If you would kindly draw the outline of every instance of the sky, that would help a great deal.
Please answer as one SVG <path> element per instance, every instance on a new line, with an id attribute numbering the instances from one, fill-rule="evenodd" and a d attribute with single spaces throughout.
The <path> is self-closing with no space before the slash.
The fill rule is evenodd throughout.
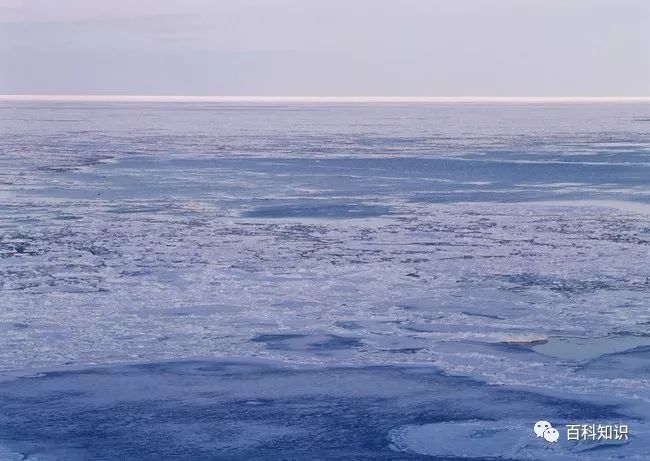
<path id="1" fill-rule="evenodd" d="M 248 95 L 271 96 L 650 96 L 650 0 L 0 0 L 0 94 L 203 95 L 227 96 Z"/>

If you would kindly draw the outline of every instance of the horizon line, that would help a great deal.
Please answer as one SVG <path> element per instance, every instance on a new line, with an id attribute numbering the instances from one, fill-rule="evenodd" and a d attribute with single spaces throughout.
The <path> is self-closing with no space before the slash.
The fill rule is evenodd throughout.
<path id="1" fill-rule="evenodd" d="M 252 96 L 248 95 L 234 96 L 212 96 L 208 95 L 200 96 L 178 95 L 100 95 L 44 94 L 0 94 L 0 101 L 85 102 L 249 102 L 324 103 L 387 103 L 466 102 L 511 102 L 529 103 L 593 102 L 650 102 L 650 96 Z"/>

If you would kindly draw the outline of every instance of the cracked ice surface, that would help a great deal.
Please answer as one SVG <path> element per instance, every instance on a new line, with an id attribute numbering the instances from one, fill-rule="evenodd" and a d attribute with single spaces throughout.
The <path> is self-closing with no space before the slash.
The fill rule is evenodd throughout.
<path id="1" fill-rule="evenodd" d="M 0 173 L 0 364 L 2 371 L 199 357 L 259 357 L 304 366 L 415 364 L 429 363 L 450 375 L 470 376 L 483 382 L 608 401 L 627 406 L 629 416 L 647 415 L 650 399 L 647 369 L 625 351 L 649 346 L 650 254 L 650 124 L 642 122 L 650 107 L 644 104 L 552 106 L 355 105 L 93 104 L 3 103 Z M 575 337 L 603 345 L 588 361 L 546 353 L 532 345 Z M 607 372 L 606 360 L 616 362 L 617 372 Z"/>

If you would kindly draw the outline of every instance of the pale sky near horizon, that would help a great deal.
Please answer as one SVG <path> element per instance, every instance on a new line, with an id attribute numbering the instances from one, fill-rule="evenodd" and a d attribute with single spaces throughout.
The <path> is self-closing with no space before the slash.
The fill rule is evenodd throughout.
<path id="1" fill-rule="evenodd" d="M 650 0 L 116 0 L 0 0 L 0 94 L 66 94 L 360 96 L 650 96 Z"/>

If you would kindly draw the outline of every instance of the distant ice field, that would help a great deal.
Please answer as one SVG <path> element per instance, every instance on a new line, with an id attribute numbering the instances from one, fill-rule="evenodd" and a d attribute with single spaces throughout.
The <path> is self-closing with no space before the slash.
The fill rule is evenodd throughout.
<path id="1" fill-rule="evenodd" d="M 511 433 L 515 447 L 506 453 L 491 439 L 465 447 L 431 445 L 431 432 L 462 440 L 481 428 L 504 394 L 533 396 L 529 408 L 495 415 L 501 429 L 525 426 L 527 413 L 545 411 L 565 422 L 584 411 L 586 419 L 626 420 L 642 434 L 649 430 L 650 396 L 650 103 L 406 103 L 88 102 L 0 101 L 0 411 L 27 419 L 17 426 L 0 416 L 0 456 L 18 456 L 87 457 L 58 428 L 35 435 L 28 420 L 50 396 L 50 386 L 65 385 L 67 395 L 89 392 L 89 381 L 75 382 L 73 370 L 107 373 L 133 395 L 140 382 L 156 382 L 152 364 L 169 364 L 176 398 L 196 401 L 204 397 L 183 394 L 183 360 L 211 362 L 265 360 L 272 369 L 311 376 L 308 384 L 296 378 L 294 399 L 302 400 L 318 374 L 343 367 L 343 381 L 380 379 L 397 380 L 404 367 L 424 368 L 437 377 L 428 384 L 400 377 L 421 392 L 447 392 L 459 378 L 470 396 L 483 388 L 489 396 L 467 403 L 471 411 L 449 411 L 460 396 L 452 393 L 437 412 L 393 419 L 400 409 L 390 407 L 370 436 L 378 459 L 405 456 L 472 457 L 495 450 L 505 459 L 544 459 L 548 452 Z M 295 435 L 295 424 L 272 425 L 273 414 L 261 412 L 268 435 L 230 440 L 226 453 L 265 458 L 255 447 Z M 567 459 L 597 459 L 642 453 L 639 441 L 608 448 L 592 458 L 580 447 L 560 452 Z M 369 399 L 391 399 L 389 395 L 359 395 L 353 407 L 365 413 Z M 93 427 L 94 416 L 65 412 L 64 421 L 80 418 Z M 119 414 L 112 424 L 122 425 L 119 395 L 107 405 Z M 206 442 L 205 460 L 225 447 Z M 329 456 L 337 452 L 326 440 L 317 449 Z M 74 408 L 86 408 L 82 397 L 67 397 Z M 341 412 L 326 421 L 340 425 Z M 31 393 L 19 394 L 27 381 Z M 574 403 L 552 404 L 558 397 Z"/>

